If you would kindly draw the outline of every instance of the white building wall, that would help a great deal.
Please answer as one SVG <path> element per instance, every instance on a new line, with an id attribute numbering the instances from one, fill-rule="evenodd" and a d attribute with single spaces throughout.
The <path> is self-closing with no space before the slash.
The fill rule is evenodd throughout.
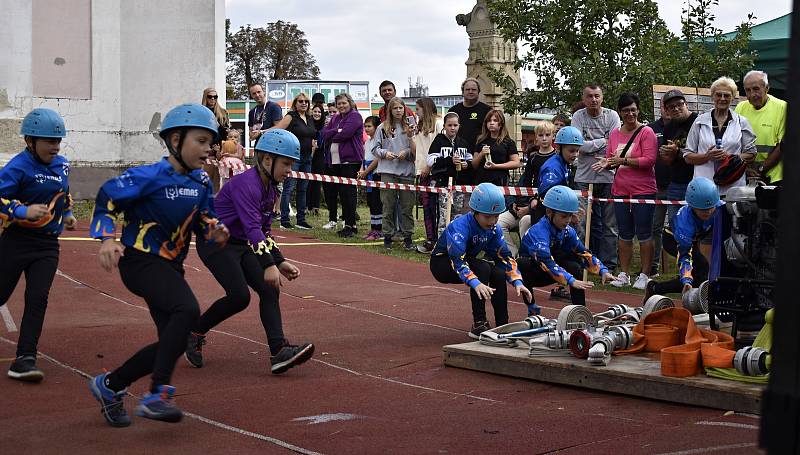
<path id="1" fill-rule="evenodd" d="M 42 98 L 33 96 L 32 51 L 32 2 L 27 0 L 0 0 L 0 88 L 0 165 L 25 146 L 18 134 L 21 118 L 34 107 L 47 107 L 58 111 L 65 119 L 68 135 L 62 144 L 62 153 L 74 163 L 74 167 L 117 168 L 126 164 L 153 161 L 163 155 L 163 145 L 158 138 L 157 132 L 164 114 L 175 105 L 186 102 L 200 102 L 203 88 L 213 86 L 221 95 L 225 94 L 225 42 L 224 32 L 225 10 L 224 0 L 91 0 L 91 99 Z M 65 27 L 71 26 L 69 11 L 53 11 L 61 16 Z"/>

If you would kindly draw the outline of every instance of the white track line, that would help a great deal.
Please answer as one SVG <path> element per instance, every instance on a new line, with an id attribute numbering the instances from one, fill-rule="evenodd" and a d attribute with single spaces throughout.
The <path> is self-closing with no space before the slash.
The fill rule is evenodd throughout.
<path id="1" fill-rule="evenodd" d="M 8 332 L 15 332 L 18 330 L 16 325 L 6 303 L 0 307 L 0 314 L 5 324 L 6 328 Z"/>
<path id="2" fill-rule="evenodd" d="M 321 453 L 306 449 L 272 437 L 249 431 L 214 420 L 191 412 L 183 411 L 184 415 L 199 421 L 218 428 L 263 441 L 271 443 L 294 452 L 306 455 L 323 455 Z M 91 375 L 77 368 L 60 361 L 40 351 L 39 351 L 38 356 L 47 360 L 54 364 L 70 371 L 86 379 L 92 379 Z M 12 341 L 0 336 L 0 341 L 13 345 L 17 345 Z M 136 397 L 135 395 L 128 393 L 131 396 Z"/>
<path id="3" fill-rule="evenodd" d="M 729 427 L 733 428 L 746 429 L 759 430 L 760 427 L 756 425 L 745 424 L 741 423 L 729 422 L 705 421 L 699 421 L 694 423 L 695 425 L 718 426 Z"/>
<path id="4" fill-rule="evenodd" d="M 460 396 L 493 403 L 503 403 L 500 401 L 474 395 L 431 388 L 418 385 L 367 373 L 362 373 L 313 358 L 311 360 L 321 364 L 348 372 L 355 375 L 367 377 L 408 387 L 426 390 L 454 396 Z M 145 311 L 149 311 L 147 307 L 133 304 L 113 296 L 105 292 L 93 287 L 62 272 L 58 269 L 56 274 L 74 283 L 79 284 L 94 290 L 102 295 L 120 303 Z M 269 346 L 265 343 L 261 342 L 246 337 L 215 329 L 210 331 L 247 341 L 262 346 Z M 450 331 L 455 329 L 448 328 Z"/>
<path id="5" fill-rule="evenodd" d="M 680 451 L 657 454 L 660 455 L 686 455 L 701 454 L 720 451 L 725 451 L 735 449 L 757 447 L 757 443 L 742 443 L 738 444 L 734 444 L 710 447 L 703 448 L 691 449 Z"/>

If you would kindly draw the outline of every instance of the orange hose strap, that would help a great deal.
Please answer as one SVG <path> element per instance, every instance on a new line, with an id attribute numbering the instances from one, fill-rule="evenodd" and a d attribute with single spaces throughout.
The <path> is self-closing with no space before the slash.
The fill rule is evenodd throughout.
<path id="1" fill-rule="evenodd" d="M 615 351 L 614 354 L 629 354 L 643 352 L 660 352 L 661 362 L 661 374 L 665 376 L 684 377 L 696 375 L 702 372 L 703 367 L 733 368 L 734 340 L 730 335 L 716 331 L 701 329 L 697 327 L 690 312 L 683 308 L 670 308 L 652 313 L 641 320 L 633 329 L 633 343 L 630 349 Z"/>

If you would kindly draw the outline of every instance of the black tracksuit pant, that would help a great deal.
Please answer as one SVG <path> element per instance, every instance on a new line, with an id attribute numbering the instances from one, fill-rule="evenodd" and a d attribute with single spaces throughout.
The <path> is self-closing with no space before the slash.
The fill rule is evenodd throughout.
<path id="1" fill-rule="evenodd" d="M 0 307 L 7 302 L 17 285 L 22 274 L 25 274 L 26 285 L 24 297 L 24 309 L 16 352 L 17 356 L 36 356 L 39 337 L 42 331 L 49 294 L 59 261 L 59 245 L 57 237 L 27 232 L 22 228 L 16 228 L 12 226 L 4 230 L 0 238 Z"/>
<path id="2" fill-rule="evenodd" d="M 517 264 L 525 286 L 533 292 L 533 287 L 539 287 L 548 285 L 556 282 L 550 274 L 543 269 L 543 265 L 539 262 L 530 257 L 522 256 L 517 259 Z M 583 267 L 578 256 L 561 250 L 553 251 L 553 257 L 556 263 L 578 280 L 582 279 Z M 571 303 L 575 305 L 585 305 L 585 290 L 570 287 L 570 293 Z"/>
<path id="3" fill-rule="evenodd" d="M 250 293 L 248 286 L 254 290 L 259 297 L 260 318 L 265 331 L 271 353 L 275 355 L 285 343 L 279 301 L 279 291 L 266 283 L 264 279 L 264 267 L 248 243 L 232 238 L 224 248 L 199 243 L 197 249 L 201 259 L 225 291 L 226 295 L 213 303 L 192 328 L 195 333 L 204 334 L 223 321 L 247 308 L 250 301 Z M 279 251 L 275 246 L 272 250 L 272 256 L 279 262 L 283 261 Z"/>
<path id="4" fill-rule="evenodd" d="M 466 260 L 470 268 L 480 282 L 495 289 L 490 301 L 494 311 L 495 321 L 496 326 L 508 324 L 507 288 L 505 272 L 503 268 L 496 265 L 492 262 L 468 256 Z M 441 283 L 456 284 L 462 284 L 463 282 L 455 271 L 449 256 L 445 254 L 431 256 L 430 269 L 434 278 Z M 484 301 L 480 299 L 474 289 L 470 288 L 470 295 L 474 322 L 481 322 L 487 320 Z"/>

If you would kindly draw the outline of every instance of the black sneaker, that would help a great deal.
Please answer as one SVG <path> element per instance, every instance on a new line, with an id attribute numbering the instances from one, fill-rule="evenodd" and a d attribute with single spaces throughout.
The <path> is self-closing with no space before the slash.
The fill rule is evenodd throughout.
<path id="1" fill-rule="evenodd" d="M 301 221 L 303 222 L 298 222 L 296 225 L 297 228 L 304 230 L 309 230 L 314 228 L 305 221 Z"/>
<path id="2" fill-rule="evenodd" d="M 478 339 L 481 333 L 491 329 L 491 327 L 487 321 L 479 321 L 474 323 L 473 327 L 471 329 L 468 333 L 469 338 Z"/>
<path id="3" fill-rule="evenodd" d="M 281 229 L 288 230 L 290 230 L 294 228 L 294 226 L 289 222 L 281 222 L 280 225 Z"/>
<path id="4" fill-rule="evenodd" d="M 650 279 L 647 283 L 645 287 L 645 292 L 643 296 L 642 302 L 642 306 L 645 306 L 644 305 L 651 296 L 656 294 L 655 286 L 659 283 L 655 280 Z"/>
<path id="5" fill-rule="evenodd" d="M 283 346 L 277 355 L 271 357 L 271 372 L 274 374 L 280 374 L 295 366 L 302 364 L 311 358 L 314 352 L 314 345 L 310 343 L 305 343 L 298 346 L 288 344 Z"/>
<path id="6" fill-rule="evenodd" d="M 393 241 L 392 242 L 392 237 L 387 235 L 388 236 L 384 236 L 384 248 L 387 250 L 391 250 Z"/>
<path id="7" fill-rule="evenodd" d="M 566 287 L 562 286 L 558 286 L 550 290 L 550 299 L 571 300 L 570 294 Z"/>
<path id="8" fill-rule="evenodd" d="M 337 230 L 337 235 L 342 238 L 348 238 L 353 237 L 356 233 L 357 232 L 355 228 L 350 226 L 345 226 L 342 230 L 338 231 Z"/>
<path id="9" fill-rule="evenodd" d="M 417 251 L 417 249 L 413 242 L 411 238 L 405 238 L 403 241 L 403 248 L 408 251 Z"/>
<path id="10" fill-rule="evenodd" d="M 204 335 L 194 333 L 190 333 L 188 337 L 185 355 L 186 360 L 193 366 L 197 368 L 202 368 L 204 365 L 202 348 L 206 343 L 206 336 Z"/>
<path id="11" fill-rule="evenodd" d="M 44 378 L 44 373 L 36 367 L 36 358 L 33 356 L 20 356 L 15 359 L 8 370 L 8 377 L 18 380 L 28 382 L 41 382 Z"/>
<path id="12" fill-rule="evenodd" d="M 418 245 L 416 249 L 418 253 L 427 254 L 431 254 L 435 246 L 435 242 L 430 241 L 426 241 L 422 244 Z"/>

